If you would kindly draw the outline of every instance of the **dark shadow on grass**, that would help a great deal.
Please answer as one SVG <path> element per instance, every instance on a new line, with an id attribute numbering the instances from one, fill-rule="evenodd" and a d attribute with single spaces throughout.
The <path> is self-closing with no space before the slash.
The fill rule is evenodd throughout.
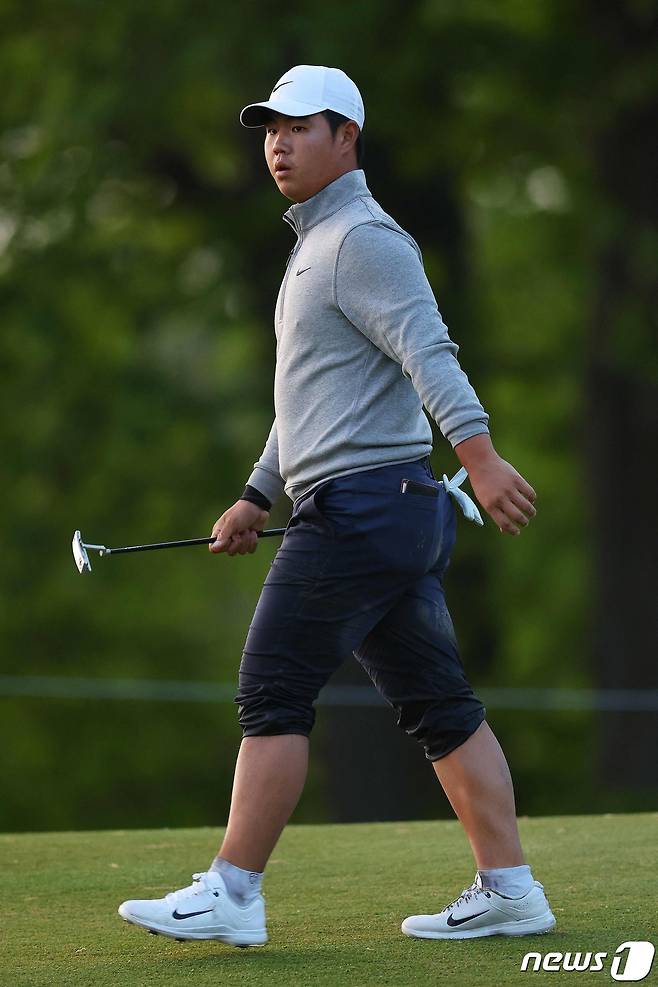
<path id="1" fill-rule="evenodd" d="M 343 950 L 333 945 L 319 948 L 311 946 L 307 947 L 270 946 L 265 949 L 259 948 L 238 948 L 219 944 L 214 952 L 195 953 L 190 952 L 186 955 L 177 955 L 172 951 L 167 957 L 167 963 L 173 971 L 179 971 L 183 977 L 188 968 L 200 973 L 207 970 L 231 972 L 262 970 L 265 977 L 281 973 L 289 975 L 291 983 L 299 982 L 298 977 L 300 971 L 308 970 L 310 964 L 317 964 L 316 970 L 336 965 L 354 967 L 360 964 L 359 957 L 355 957 L 355 946 Z M 366 957 L 372 957 L 373 953 L 366 953 Z"/>
<path id="2" fill-rule="evenodd" d="M 255 964 L 263 968 L 296 969 L 314 962 L 323 963 L 335 967 L 370 965 L 375 960 L 379 951 L 409 949 L 409 954 L 387 954 L 387 962 L 405 962 L 407 955 L 426 951 L 428 959 L 446 951 L 456 954 L 473 950 L 480 946 L 489 950 L 497 947 L 508 956 L 515 947 L 521 956 L 530 951 L 548 952 L 557 949 L 573 949 L 573 932 L 568 932 L 509 937 L 499 936 L 476 939 L 446 940 L 421 940 L 403 936 L 389 939 L 382 939 L 365 949 L 362 942 L 346 943 L 328 942 L 324 945 L 294 946 L 284 942 L 270 943 L 263 947 L 239 948 L 219 943 L 207 946 L 212 952 L 197 953 L 194 948 L 197 944 L 169 944 L 168 961 L 182 969 L 189 965 L 211 967 L 221 964 L 233 970 L 246 963 L 251 967 Z M 176 947 L 187 948 L 186 954 L 176 954 Z"/>

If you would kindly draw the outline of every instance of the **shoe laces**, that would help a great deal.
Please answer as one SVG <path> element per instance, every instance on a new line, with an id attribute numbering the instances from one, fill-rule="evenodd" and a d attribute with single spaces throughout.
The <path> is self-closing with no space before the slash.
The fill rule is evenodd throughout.
<path id="1" fill-rule="evenodd" d="M 469 888 L 464 889 L 460 895 L 443 909 L 442 912 L 447 912 L 457 907 L 463 903 L 465 904 L 472 900 L 477 900 L 478 896 L 482 896 L 491 897 L 490 892 L 484 889 L 474 882 Z"/>
<path id="2" fill-rule="evenodd" d="M 173 904 L 190 897 L 209 892 L 214 894 L 217 890 L 207 882 L 207 872 L 200 872 L 192 875 L 193 883 L 188 887 L 169 893 L 165 896 L 165 900 Z"/>

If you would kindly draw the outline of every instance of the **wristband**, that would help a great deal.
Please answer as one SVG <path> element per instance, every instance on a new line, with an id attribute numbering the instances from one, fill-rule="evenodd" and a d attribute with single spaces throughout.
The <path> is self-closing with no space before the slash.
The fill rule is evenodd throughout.
<path id="1" fill-rule="evenodd" d="M 249 502 L 268 512 L 271 510 L 272 503 L 257 489 L 247 484 L 243 493 L 239 499 Z"/>

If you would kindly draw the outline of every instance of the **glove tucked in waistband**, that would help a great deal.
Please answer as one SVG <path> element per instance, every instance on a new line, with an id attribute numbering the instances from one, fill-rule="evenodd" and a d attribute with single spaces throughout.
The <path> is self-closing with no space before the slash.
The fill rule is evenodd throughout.
<path id="1" fill-rule="evenodd" d="M 463 467 L 449 480 L 443 473 L 442 481 L 445 489 L 453 498 L 460 508 L 466 519 L 481 526 L 484 524 L 478 508 L 472 499 L 463 491 L 459 488 L 468 475 L 467 469 Z"/>

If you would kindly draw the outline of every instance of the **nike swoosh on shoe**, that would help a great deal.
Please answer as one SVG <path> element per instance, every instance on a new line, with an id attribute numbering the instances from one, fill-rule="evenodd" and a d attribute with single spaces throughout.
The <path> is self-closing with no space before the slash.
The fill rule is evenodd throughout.
<path id="1" fill-rule="evenodd" d="M 176 920 L 180 920 L 189 918 L 212 912 L 214 908 L 182 914 L 175 910 L 172 914 L 172 918 Z"/>
<path id="2" fill-rule="evenodd" d="M 487 910 L 468 916 L 464 918 L 458 919 L 454 919 L 452 914 L 450 914 L 447 920 L 447 925 L 452 927 L 456 927 L 461 925 L 475 918 L 485 914 Z"/>

